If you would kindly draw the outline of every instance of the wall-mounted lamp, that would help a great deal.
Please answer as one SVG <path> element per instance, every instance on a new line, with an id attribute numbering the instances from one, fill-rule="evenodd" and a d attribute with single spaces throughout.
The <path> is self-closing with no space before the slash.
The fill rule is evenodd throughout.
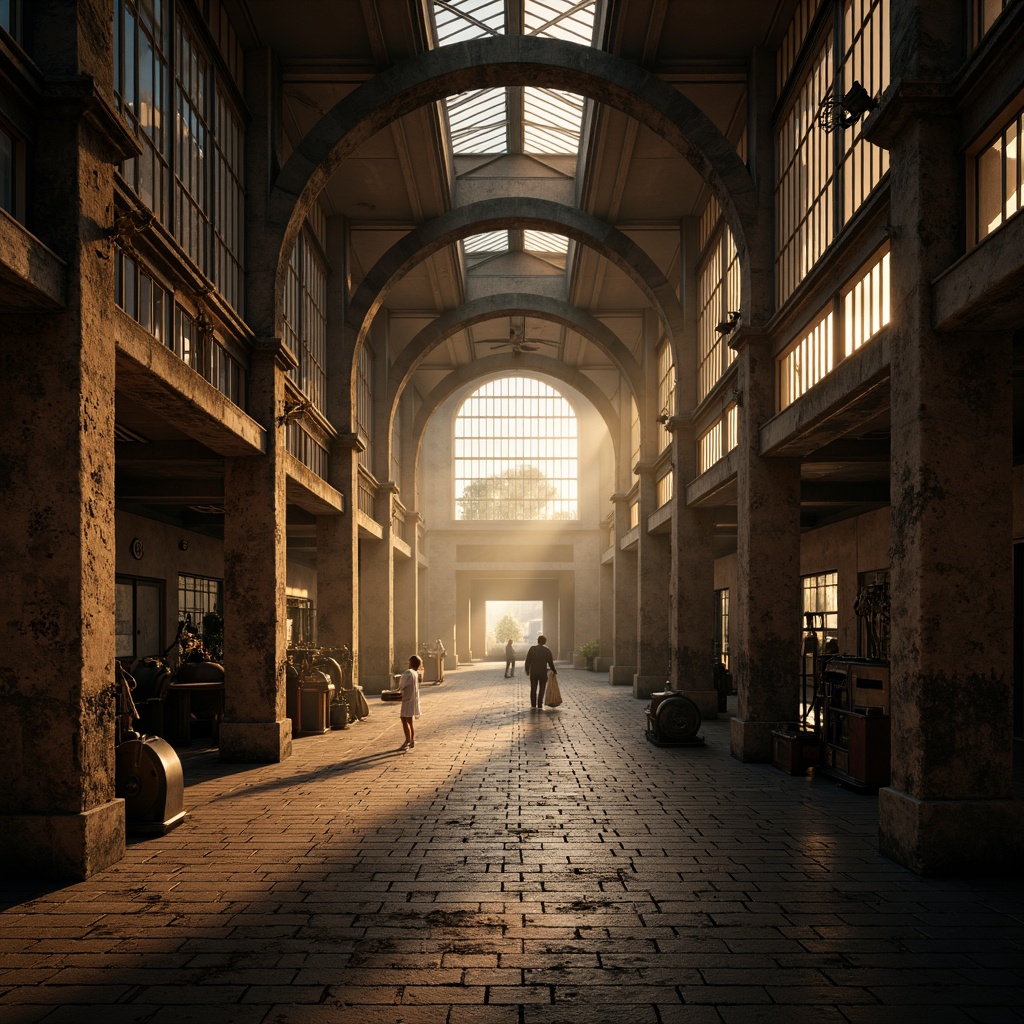
<path id="1" fill-rule="evenodd" d="M 663 425 L 667 424 L 671 417 L 669 412 L 666 408 L 662 408 L 657 418 L 657 422 Z"/>
<path id="2" fill-rule="evenodd" d="M 845 129 L 850 127 L 869 111 L 879 106 L 879 101 L 868 94 L 864 86 L 855 80 L 844 95 L 840 95 L 835 88 L 826 95 L 818 111 L 817 119 L 820 127 L 828 134 L 841 127 Z"/>
<path id="3" fill-rule="evenodd" d="M 741 312 L 733 310 L 727 312 L 727 318 L 719 323 L 715 329 L 718 334 L 723 335 L 727 335 L 733 331 L 741 318 Z"/>
<path id="4" fill-rule="evenodd" d="M 278 418 L 278 424 L 283 426 L 305 415 L 312 407 L 311 403 L 308 399 L 300 398 L 290 395 L 286 395 L 283 405 L 283 412 Z"/>
<path id="5" fill-rule="evenodd" d="M 731 390 L 730 395 L 736 406 L 741 407 L 743 404 L 743 393 L 738 387 Z"/>

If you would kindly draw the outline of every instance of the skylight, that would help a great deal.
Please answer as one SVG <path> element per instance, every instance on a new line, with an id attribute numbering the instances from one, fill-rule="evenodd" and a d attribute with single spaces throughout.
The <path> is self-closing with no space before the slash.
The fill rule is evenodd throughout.
<path id="1" fill-rule="evenodd" d="M 524 247 L 525 251 L 542 254 L 565 254 L 568 250 L 568 237 L 559 234 L 527 229 L 524 233 Z"/>
<path id="2" fill-rule="evenodd" d="M 507 90 L 499 88 L 473 91 L 450 97 L 447 101 L 447 108 L 453 153 L 457 155 L 468 154 L 495 154 L 508 152 L 508 115 Z"/>
<path id="3" fill-rule="evenodd" d="M 583 96 L 557 90 L 528 87 L 524 89 L 524 151 L 535 155 L 556 154 L 574 154 L 578 152 L 583 112 Z"/>
<path id="4" fill-rule="evenodd" d="M 509 251 L 508 230 L 498 230 L 469 236 L 463 240 L 464 249 L 467 254 L 493 254 Z"/>

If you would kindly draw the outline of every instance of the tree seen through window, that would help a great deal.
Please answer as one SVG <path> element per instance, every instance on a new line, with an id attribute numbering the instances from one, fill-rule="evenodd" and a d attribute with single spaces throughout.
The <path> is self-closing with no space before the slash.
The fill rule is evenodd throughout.
<path id="1" fill-rule="evenodd" d="M 470 395 L 463 404 L 455 421 L 455 503 L 457 520 L 575 520 L 578 516 L 578 435 L 576 415 L 568 401 L 548 385 L 528 377 L 506 377 L 492 380 Z"/>

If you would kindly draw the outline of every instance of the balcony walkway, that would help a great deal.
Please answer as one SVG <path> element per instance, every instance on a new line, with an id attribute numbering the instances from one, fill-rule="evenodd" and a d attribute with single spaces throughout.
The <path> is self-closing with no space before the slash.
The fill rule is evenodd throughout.
<path id="1" fill-rule="evenodd" d="M 5 1023 L 276 1024 L 728 1024 L 1011 1022 L 1024 1020 L 1024 882 L 1017 880 L 922 880 L 876 854 L 877 801 L 822 779 L 791 777 L 769 765 L 743 765 L 730 757 L 728 719 L 705 722 L 706 747 L 656 748 L 644 739 L 644 703 L 592 673 L 562 669 L 563 707 L 531 712 L 525 679 L 504 680 L 502 663 L 450 671 L 443 685 L 424 685 L 416 748 L 402 753 L 398 706 L 370 699 L 371 717 L 342 731 L 297 739 L 290 760 L 270 766 L 222 766 L 213 751 L 183 750 L 188 818 L 167 836 L 131 841 L 125 860 L 85 882 L 64 887 L 7 881 L 0 888 L 0 1019 Z"/>

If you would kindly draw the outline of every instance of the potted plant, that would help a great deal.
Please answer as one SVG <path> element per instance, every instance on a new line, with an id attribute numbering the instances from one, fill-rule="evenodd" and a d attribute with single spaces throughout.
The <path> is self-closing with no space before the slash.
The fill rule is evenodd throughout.
<path id="1" fill-rule="evenodd" d="M 587 670 L 593 670 L 594 666 L 594 659 L 598 656 L 600 647 L 599 642 L 595 640 L 580 643 L 576 649 L 576 655 L 584 661 Z"/>

